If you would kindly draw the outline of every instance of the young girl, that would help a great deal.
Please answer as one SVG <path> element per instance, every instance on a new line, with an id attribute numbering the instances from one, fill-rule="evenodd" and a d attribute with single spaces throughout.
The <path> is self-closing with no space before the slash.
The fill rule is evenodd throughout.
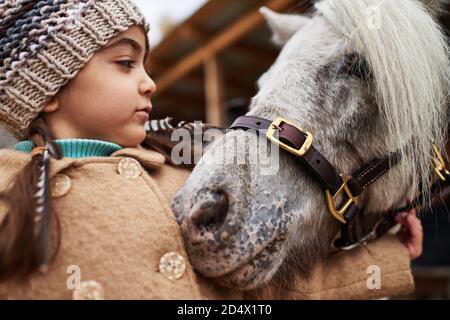
<path id="1" fill-rule="evenodd" d="M 0 299 L 164 299 L 242 298 L 239 292 L 219 291 L 207 280 L 195 274 L 186 254 L 176 221 L 169 207 L 169 201 L 187 177 L 188 172 L 168 165 L 161 154 L 139 147 L 146 134 L 144 127 L 152 107 L 150 99 L 157 87 L 144 68 L 144 61 L 148 55 L 147 24 L 142 14 L 130 0 L 2 0 L 0 5 L 0 123 L 21 140 L 14 150 L 0 150 Z M 337 259 L 321 269 L 322 281 L 297 279 L 295 297 L 303 290 L 316 293 L 313 297 L 344 297 L 381 296 L 410 290 L 412 286 L 408 253 L 397 240 L 389 239 Z M 368 292 L 366 267 L 377 262 L 391 277 L 378 292 Z M 336 280 L 336 269 L 351 265 L 356 261 L 365 267 L 354 273 L 347 273 Z M 337 287 L 347 288 L 336 295 L 328 289 Z"/>

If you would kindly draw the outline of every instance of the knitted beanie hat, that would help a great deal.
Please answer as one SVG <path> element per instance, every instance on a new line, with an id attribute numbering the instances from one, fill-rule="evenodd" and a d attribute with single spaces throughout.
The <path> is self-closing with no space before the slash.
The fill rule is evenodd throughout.
<path id="1" fill-rule="evenodd" d="M 36 119 L 46 103 L 84 67 L 95 53 L 107 44 L 109 40 L 133 25 L 143 26 L 148 33 L 149 28 L 144 16 L 130 0 L 0 0 L 0 123 L 13 133 L 19 139 L 23 139 L 31 122 Z"/>

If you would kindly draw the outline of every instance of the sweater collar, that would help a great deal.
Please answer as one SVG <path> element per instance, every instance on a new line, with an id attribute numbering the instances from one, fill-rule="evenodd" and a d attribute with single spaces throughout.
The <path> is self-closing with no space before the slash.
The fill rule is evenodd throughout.
<path id="1" fill-rule="evenodd" d="M 116 144 L 109 142 L 97 140 L 85 139 L 60 139 L 55 141 L 58 146 L 59 146 L 64 157 L 71 158 L 101 157 L 109 157 L 114 153 L 124 148 Z M 32 150 L 32 142 L 28 140 L 17 143 L 14 147 L 15 151 L 20 151 L 26 153 L 30 153 Z"/>

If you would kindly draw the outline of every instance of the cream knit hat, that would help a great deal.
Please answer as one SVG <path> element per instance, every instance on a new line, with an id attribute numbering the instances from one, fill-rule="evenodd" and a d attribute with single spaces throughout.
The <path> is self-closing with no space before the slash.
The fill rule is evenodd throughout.
<path id="1" fill-rule="evenodd" d="M 36 119 L 46 103 L 86 65 L 94 53 L 106 45 L 110 39 L 134 25 L 141 25 L 148 32 L 148 24 L 139 9 L 129 0 L 4 0 L 0 0 L 0 123 L 8 129 L 19 139 L 23 139 L 31 122 Z"/>

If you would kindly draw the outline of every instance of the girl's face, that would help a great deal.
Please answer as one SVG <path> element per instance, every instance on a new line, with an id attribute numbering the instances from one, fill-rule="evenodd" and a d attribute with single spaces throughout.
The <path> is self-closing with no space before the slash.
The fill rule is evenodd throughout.
<path id="1" fill-rule="evenodd" d="M 45 122 L 56 139 L 66 139 L 70 138 L 93 139 L 108 141 L 127 147 L 137 146 L 145 139 L 144 123 L 149 119 L 149 113 L 152 107 L 150 99 L 157 87 L 144 68 L 144 60 L 146 53 L 146 37 L 141 27 L 133 26 L 110 41 L 102 50 L 97 52 L 86 66 L 79 72 L 77 76 L 62 89 L 45 107 L 42 115 Z"/>

